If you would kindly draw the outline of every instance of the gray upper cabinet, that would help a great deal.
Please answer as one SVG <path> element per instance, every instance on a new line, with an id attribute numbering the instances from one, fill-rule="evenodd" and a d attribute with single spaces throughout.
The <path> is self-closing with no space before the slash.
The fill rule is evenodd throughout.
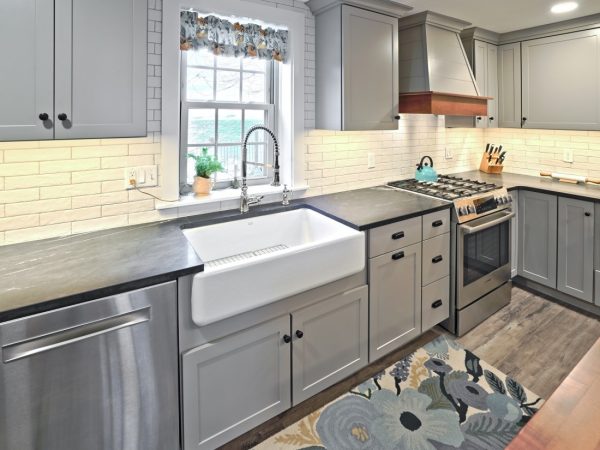
<path id="1" fill-rule="evenodd" d="M 290 353 L 291 345 L 289 341 L 290 317 L 288 314 L 211 343 L 206 344 L 182 354 L 182 389 L 185 394 L 182 398 L 183 428 L 183 449 L 213 449 L 223 444 L 287 409 L 291 406 L 291 380 Z"/>
<path id="2" fill-rule="evenodd" d="M 418 336 L 421 332 L 421 242 L 374 258 L 369 260 L 370 316 L 370 361 L 374 361 Z"/>
<path id="3" fill-rule="evenodd" d="M 522 42 L 522 100 L 523 128 L 557 129 L 600 130 L 600 65 L 600 28 L 526 41 Z"/>
<path id="4" fill-rule="evenodd" d="M 585 201 L 568 198 L 560 197 L 558 201 L 558 258 L 557 289 L 565 293 L 589 302 L 593 302 L 594 254 L 594 203 L 590 201 Z"/>
<path id="5" fill-rule="evenodd" d="M 505 128 L 521 128 L 521 44 L 519 43 L 502 45 L 498 47 L 497 79 L 498 83 L 498 126 Z"/>
<path id="6" fill-rule="evenodd" d="M 355 372 L 368 364 L 368 287 L 363 286 L 309 306 L 292 313 L 292 330 L 293 404 L 296 405 Z"/>
<path id="7" fill-rule="evenodd" d="M 519 190 L 518 209 L 519 218 L 518 225 L 518 274 L 523 277 L 549 287 L 556 288 L 557 284 L 556 272 L 557 268 L 557 196 L 529 191 Z"/>
<path id="8" fill-rule="evenodd" d="M 0 5 L 0 140 L 49 139 L 53 137 L 52 121 L 53 117 L 53 94 L 54 12 L 54 0 L 3 0 Z"/>
<path id="9" fill-rule="evenodd" d="M 57 0 L 56 4 L 55 139 L 146 136 L 147 10 L 147 0 Z"/>
<path id="10" fill-rule="evenodd" d="M 340 4 L 316 15 L 316 128 L 336 130 L 385 130 L 398 128 L 399 83 L 398 78 L 398 18 L 346 5 Z"/>

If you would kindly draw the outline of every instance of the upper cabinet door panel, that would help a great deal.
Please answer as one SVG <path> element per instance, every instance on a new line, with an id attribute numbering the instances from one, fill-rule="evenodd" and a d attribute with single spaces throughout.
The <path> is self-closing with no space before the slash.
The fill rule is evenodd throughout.
<path id="1" fill-rule="evenodd" d="M 533 128 L 596 130 L 600 129 L 600 29 L 595 29 L 522 42 L 523 85 L 523 115 L 526 119 L 524 127 Z"/>
<path id="2" fill-rule="evenodd" d="M 398 113 L 399 90 L 398 71 L 398 19 L 384 15 L 344 5 L 342 11 L 343 111 L 343 130 L 368 130 L 397 129 L 398 123 L 395 117 Z"/>
<path id="3" fill-rule="evenodd" d="M 498 119 L 500 127 L 513 128 L 521 128 L 521 43 L 503 45 L 498 47 Z"/>
<path id="4" fill-rule="evenodd" d="M 488 122 L 487 124 L 488 128 L 498 128 L 498 72 L 497 68 L 498 56 L 498 46 L 491 44 L 487 44 L 487 67 L 486 96 L 494 98 L 492 100 L 488 100 Z"/>
<path id="5" fill-rule="evenodd" d="M 53 45 L 54 23 L 54 0 L 1 0 L 0 5 L 0 140 L 32 140 L 53 138 L 52 118 L 53 114 Z M 49 120 L 44 121 L 40 119 L 40 114 L 48 114 Z"/>
<path id="6" fill-rule="evenodd" d="M 56 0 L 56 138 L 84 138 L 146 136 L 146 78 L 147 56 L 147 0 L 104 0 L 100 2 L 93 0 Z M 67 120 L 60 120 L 61 113 L 67 116 Z"/>

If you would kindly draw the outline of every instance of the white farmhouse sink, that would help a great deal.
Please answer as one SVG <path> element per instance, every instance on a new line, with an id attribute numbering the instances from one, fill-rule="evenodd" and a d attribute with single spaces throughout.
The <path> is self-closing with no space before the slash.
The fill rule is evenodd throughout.
<path id="1" fill-rule="evenodd" d="M 365 264 L 365 238 L 363 232 L 359 232 L 309 209 L 298 209 L 284 212 L 188 229 L 183 232 L 197 253 L 205 263 L 204 272 L 194 275 L 192 290 L 192 319 L 197 325 L 203 326 L 230 317 L 342 278 L 361 271 Z"/>

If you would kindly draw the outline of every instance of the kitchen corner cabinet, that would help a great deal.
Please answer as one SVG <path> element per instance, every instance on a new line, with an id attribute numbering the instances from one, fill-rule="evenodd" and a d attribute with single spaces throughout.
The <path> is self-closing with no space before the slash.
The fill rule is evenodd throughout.
<path id="1" fill-rule="evenodd" d="M 147 10 L 147 0 L 108 0 L 100 2 L 89 0 L 5 0 L 0 5 L 0 58 L 5 64 L 0 76 L 0 140 L 62 139 L 146 136 Z M 23 24 L 27 24 L 34 20 L 27 32 L 23 33 Z M 14 36 L 21 36 L 17 45 Z"/>
<path id="2" fill-rule="evenodd" d="M 399 81 L 398 76 L 398 19 L 393 17 L 342 4 L 316 14 L 316 128 L 335 130 L 392 130 L 398 128 Z"/>
<path id="3" fill-rule="evenodd" d="M 600 29 L 592 29 L 522 42 L 522 111 L 524 128 L 590 130 L 600 130 L 600 48 Z"/>
<path id="4" fill-rule="evenodd" d="M 519 216 L 518 229 L 518 275 L 543 285 L 556 289 L 557 285 L 557 239 L 558 235 L 557 226 L 557 196 L 524 190 L 519 191 L 518 212 Z"/>
<path id="5" fill-rule="evenodd" d="M 498 126 L 502 128 L 521 128 L 521 122 L 522 118 L 521 111 L 521 42 L 498 46 L 498 61 L 497 65 L 498 83 Z"/>
<path id="6" fill-rule="evenodd" d="M 592 302 L 594 293 L 594 273 L 593 269 L 594 261 L 594 202 L 562 197 L 558 198 L 558 244 L 557 289 L 567 294 L 588 302 Z"/>

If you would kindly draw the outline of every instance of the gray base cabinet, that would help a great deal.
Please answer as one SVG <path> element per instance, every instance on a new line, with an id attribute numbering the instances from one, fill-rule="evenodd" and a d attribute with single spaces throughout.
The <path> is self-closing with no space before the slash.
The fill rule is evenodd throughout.
<path id="1" fill-rule="evenodd" d="M 357 371 L 368 364 L 368 288 L 364 286 L 307 307 L 292 313 L 292 354 L 293 404 L 296 405 Z"/>
<path id="2" fill-rule="evenodd" d="M 556 289 L 557 285 L 556 271 L 557 267 L 557 196 L 543 193 L 521 190 L 519 194 L 518 212 L 519 216 L 518 229 L 518 274 L 523 277 L 549 287 Z"/>
<path id="3" fill-rule="evenodd" d="M 182 355 L 183 415 L 183 433 L 184 449 L 212 449 L 217 447 L 289 408 L 291 404 L 291 388 L 290 345 L 282 338 L 290 333 L 290 318 L 288 314 L 236 334 L 191 350 Z"/>
<path id="4" fill-rule="evenodd" d="M 593 272 L 594 259 L 594 202 L 561 197 L 558 200 L 558 256 L 557 289 L 567 294 L 588 302 L 593 302 L 594 270 Z"/>
<path id="5" fill-rule="evenodd" d="M 369 355 L 370 361 L 374 361 L 418 336 L 421 332 L 421 242 L 371 259 L 369 263 L 370 310 L 370 351 Z"/>

